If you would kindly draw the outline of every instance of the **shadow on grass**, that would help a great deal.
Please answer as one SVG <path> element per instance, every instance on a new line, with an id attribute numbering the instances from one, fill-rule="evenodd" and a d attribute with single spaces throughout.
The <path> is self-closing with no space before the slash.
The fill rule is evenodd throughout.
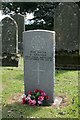
<path id="1" fill-rule="evenodd" d="M 17 103 L 12 103 L 14 104 L 9 104 L 2 108 L 2 116 L 3 120 L 5 118 L 13 118 L 11 120 L 14 118 L 32 118 L 34 115 L 35 112 L 37 115 L 37 111 L 38 111 L 42 108 L 38 106 L 30 106 L 25 104 Z"/>
<path id="2" fill-rule="evenodd" d="M 58 76 L 58 75 L 66 73 L 70 71 L 71 70 L 55 70 L 56 76 Z"/>
<path id="3" fill-rule="evenodd" d="M 58 69 L 55 70 L 56 76 L 57 76 L 61 74 L 63 74 L 71 72 L 76 72 L 74 71 L 78 72 L 76 71 L 80 72 L 77 70 L 56 70 Z"/>
<path id="4" fill-rule="evenodd" d="M 46 120 L 44 119 L 46 118 L 39 118 L 34 117 L 33 118 L 34 114 L 38 114 L 36 113 L 42 109 L 42 107 L 33 106 L 25 105 L 24 103 L 24 105 L 20 103 L 12 103 L 14 104 L 9 104 L 3 107 L 2 116 L 2 120 L 25 120 L 29 119 L 30 120 L 34 118 L 40 120 Z M 53 120 L 78 120 L 78 118 L 47 118 L 46 119 L 50 120 L 50 119 Z"/>

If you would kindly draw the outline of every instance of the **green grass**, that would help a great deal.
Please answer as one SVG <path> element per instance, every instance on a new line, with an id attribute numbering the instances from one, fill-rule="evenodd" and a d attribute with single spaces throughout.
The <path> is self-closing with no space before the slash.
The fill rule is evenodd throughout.
<path id="1" fill-rule="evenodd" d="M 2 70 L 2 103 L 2 114 L 3 118 L 23 118 L 21 117 L 28 118 L 78 118 L 78 71 L 60 70 L 56 70 L 55 90 L 55 95 L 58 96 L 65 96 L 67 99 L 67 105 L 62 107 L 54 108 L 52 106 L 40 107 L 33 107 L 16 102 L 12 102 L 11 99 L 12 101 L 13 96 L 15 96 L 19 93 L 23 93 L 24 88 L 24 84 L 23 79 L 24 79 L 23 70 L 23 62 L 21 58 L 20 62 L 19 67 L 3 67 Z M 73 102 L 73 98 L 74 100 L 74 105 Z"/>

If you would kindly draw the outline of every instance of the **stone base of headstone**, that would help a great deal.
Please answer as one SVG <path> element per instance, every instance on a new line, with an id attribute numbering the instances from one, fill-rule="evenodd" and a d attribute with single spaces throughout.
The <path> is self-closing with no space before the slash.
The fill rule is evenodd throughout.
<path id="1" fill-rule="evenodd" d="M 19 57 L 19 55 L 13 54 L 2 54 L 2 57 L 0 61 L 3 63 L 1 65 L 6 67 L 10 66 L 8 67 L 18 67 Z"/>
<path id="2" fill-rule="evenodd" d="M 51 103 L 52 108 L 60 108 L 58 107 L 62 108 L 65 107 L 69 105 L 69 98 L 68 97 L 64 95 L 59 95 L 61 96 L 55 96 L 54 99 L 54 103 Z M 59 113 L 62 114 L 64 113 Z"/>
<path id="3" fill-rule="evenodd" d="M 63 98 L 61 97 L 55 97 L 54 99 L 54 103 L 52 103 L 52 107 L 59 107 L 61 104 L 63 100 Z"/>

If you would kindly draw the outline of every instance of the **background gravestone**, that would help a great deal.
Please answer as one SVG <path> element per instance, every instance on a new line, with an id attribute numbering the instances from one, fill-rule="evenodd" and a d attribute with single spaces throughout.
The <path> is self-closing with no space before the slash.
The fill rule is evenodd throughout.
<path id="1" fill-rule="evenodd" d="M 79 9 L 79 56 L 80 54 L 80 7 Z"/>
<path id="2" fill-rule="evenodd" d="M 24 16 L 20 14 L 15 14 L 11 16 L 13 17 L 13 18 L 16 22 L 18 26 L 18 49 L 19 53 L 23 53 L 23 44 L 22 33 L 24 32 L 25 28 L 24 20 Z"/>
<path id="3" fill-rule="evenodd" d="M 55 13 L 55 20 L 54 29 L 56 33 L 56 66 L 59 67 L 70 68 L 68 67 L 73 68 L 71 67 L 77 68 L 79 63 L 80 66 L 80 61 L 78 61 L 79 56 L 80 58 L 79 53 L 79 40 L 78 23 L 79 25 L 78 21 L 79 23 L 78 16 L 78 10 L 79 10 L 78 6 L 74 3 L 70 3 L 66 2 L 68 3 L 60 3 L 58 7 L 56 8 Z"/>
<path id="4" fill-rule="evenodd" d="M 14 21 L 15 20 L 10 17 L 4 17 L 6 18 L 2 19 L 2 52 L 5 53 L 18 53 L 18 41 L 17 34 L 18 30 L 16 22 Z"/>
<path id="5" fill-rule="evenodd" d="M 18 65 L 18 61 L 16 59 L 18 52 L 18 35 L 17 37 L 18 33 L 18 30 L 16 22 L 14 21 L 15 20 L 10 17 L 6 17 L 1 20 L 2 24 L 2 57 L 3 57 L 2 61 L 2 65 L 5 66 L 17 66 Z"/>
<path id="6" fill-rule="evenodd" d="M 55 46 L 54 42 L 55 40 L 55 33 L 50 31 L 42 30 L 34 30 L 30 31 L 24 32 L 23 37 L 24 58 L 24 75 L 25 89 L 25 93 L 26 93 L 31 90 L 32 92 L 35 89 L 40 89 L 44 90 L 47 94 L 48 95 L 51 97 L 51 100 L 49 101 L 53 102 L 53 95 L 54 97 L 53 92 L 54 92 L 53 90 L 54 84 L 55 68 L 55 54 L 54 56 Z"/>
<path id="7" fill-rule="evenodd" d="M 1 60 L 2 52 L 2 23 L 0 23 L 0 66 L 2 66 L 2 58 Z"/>

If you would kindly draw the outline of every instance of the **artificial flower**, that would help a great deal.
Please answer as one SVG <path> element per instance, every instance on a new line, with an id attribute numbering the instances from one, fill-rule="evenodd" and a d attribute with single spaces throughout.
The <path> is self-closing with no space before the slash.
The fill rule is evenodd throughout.
<path id="1" fill-rule="evenodd" d="M 39 101 L 43 101 L 44 100 L 44 96 L 39 96 L 38 99 Z"/>
<path id="2" fill-rule="evenodd" d="M 29 103 L 29 105 L 35 105 L 36 104 L 36 100 L 31 100 L 30 98 Z"/>
<path id="3" fill-rule="evenodd" d="M 43 103 L 40 101 L 38 101 L 38 104 L 41 105 Z"/>
<path id="4" fill-rule="evenodd" d="M 22 99 L 22 103 L 25 104 L 26 104 L 26 97 L 23 97 Z"/>
<path id="5" fill-rule="evenodd" d="M 30 91 L 29 90 L 28 94 L 23 96 L 22 101 L 23 104 L 36 105 L 45 105 L 46 104 L 48 99 L 49 99 L 49 95 L 48 97 L 45 92 L 42 90 L 35 89 L 34 92 Z"/>
<path id="6" fill-rule="evenodd" d="M 34 90 L 35 94 L 36 93 L 40 91 L 37 89 Z"/>
<path id="7" fill-rule="evenodd" d="M 33 92 L 29 91 L 28 94 L 32 95 L 32 93 Z"/>

